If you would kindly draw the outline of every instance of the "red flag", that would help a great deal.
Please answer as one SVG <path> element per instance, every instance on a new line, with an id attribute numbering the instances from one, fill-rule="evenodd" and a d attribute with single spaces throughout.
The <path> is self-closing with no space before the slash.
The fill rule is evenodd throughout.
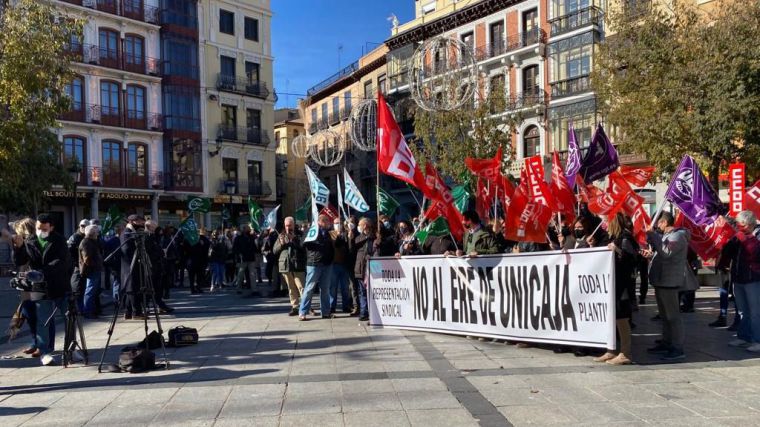
<path id="1" fill-rule="evenodd" d="M 339 218 L 338 209 L 330 203 L 324 207 L 323 208 L 320 212 L 320 215 L 325 215 L 329 217 L 331 222 L 336 218 Z"/>
<path id="2" fill-rule="evenodd" d="M 633 185 L 637 187 L 642 187 L 646 185 L 651 178 L 656 168 L 652 166 L 635 168 L 630 166 L 621 166 L 619 170 L 620 173 L 626 181 Z"/>
<path id="3" fill-rule="evenodd" d="M 465 160 L 466 166 L 477 176 L 492 182 L 496 182 L 501 175 L 502 149 L 500 146 L 493 158 L 479 159 L 468 157 Z"/>
<path id="4" fill-rule="evenodd" d="M 493 196 L 489 187 L 489 183 L 484 180 L 485 179 L 478 178 L 477 183 L 476 206 L 476 210 L 478 214 L 484 221 L 491 217 L 491 211 L 493 204 Z"/>
<path id="5" fill-rule="evenodd" d="M 756 216 L 756 217 L 760 217 L 760 179 L 755 184 L 747 189 L 744 199 L 745 207 L 747 210 L 751 210 Z"/>
<path id="6" fill-rule="evenodd" d="M 552 210 L 545 204 L 538 201 L 541 200 L 531 196 L 531 186 L 528 170 L 528 162 L 526 158 L 526 163 L 521 173 L 521 180 L 520 184 L 515 191 L 508 209 L 507 216 L 505 223 L 505 238 L 509 240 L 518 241 L 528 241 L 542 243 L 546 242 L 546 231 L 549 223 L 552 217 Z"/>
<path id="7" fill-rule="evenodd" d="M 386 174 L 408 183 L 423 191 L 425 187 L 425 179 L 414 158 L 397 123 L 393 117 L 380 91 L 378 91 L 377 130 L 377 139 L 378 143 L 377 152 L 379 169 Z"/>
<path id="8" fill-rule="evenodd" d="M 585 189 L 589 193 L 588 202 L 589 211 L 597 215 L 602 215 L 613 216 L 617 211 L 625 200 L 631 194 L 635 195 L 629 184 L 624 178 L 620 172 L 614 171 L 608 177 L 608 188 L 603 193 L 595 189 Z M 597 193 L 591 196 L 592 191 Z"/>
<path id="9" fill-rule="evenodd" d="M 426 197 L 441 206 L 438 208 L 448 222 L 450 232 L 458 240 L 462 238 L 464 230 L 462 223 L 462 214 L 457 210 L 450 190 L 433 166 L 429 161 L 426 165 L 425 183 L 424 188 L 421 188 Z"/>
<path id="10" fill-rule="evenodd" d="M 737 232 L 721 217 L 712 223 L 703 226 L 699 226 L 695 224 L 684 215 L 679 213 L 675 222 L 675 227 L 681 227 L 686 229 L 691 233 L 691 238 L 689 242 L 690 246 L 703 260 L 707 260 L 717 258 L 720 254 L 722 248 Z"/>
<path id="11" fill-rule="evenodd" d="M 553 199 L 551 191 L 544 179 L 544 173 L 543 164 L 541 156 L 534 156 L 525 159 L 525 170 L 527 171 L 528 187 L 528 192 L 526 193 L 534 202 L 542 204 L 548 207 L 553 211 L 557 211 L 557 206 Z"/>
<path id="12" fill-rule="evenodd" d="M 436 201 L 432 201 L 428 209 L 424 211 L 423 216 L 424 219 L 430 221 L 434 220 L 440 216 L 445 216 L 444 207 L 442 204 Z"/>
<path id="13" fill-rule="evenodd" d="M 555 151 L 553 155 L 552 174 L 551 190 L 553 198 L 557 206 L 557 211 L 564 216 L 570 222 L 574 221 L 575 215 L 575 196 L 572 189 L 568 183 L 566 175 L 561 165 L 558 153 Z"/>

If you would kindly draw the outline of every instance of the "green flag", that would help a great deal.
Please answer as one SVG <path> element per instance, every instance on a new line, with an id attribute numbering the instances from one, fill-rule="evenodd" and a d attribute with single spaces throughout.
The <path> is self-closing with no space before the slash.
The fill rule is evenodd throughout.
<path id="1" fill-rule="evenodd" d="M 438 217 L 438 218 L 419 231 L 415 235 L 422 246 L 429 236 L 444 236 L 450 234 L 449 230 L 448 225 L 444 217 Z"/>
<path id="2" fill-rule="evenodd" d="M 400 205 L 398 201 L 393 198 L 393 197 L 380 187 L 377 187 L 377 202 L 380 214 L 383 214 L 388 216 L 392 216 L 393 214 Z"/>
<path id="3" fill-rule="evenodd" d="M 199 230 L 196 222 L 192 217 L 188 217 L 180 223 L 180 229 L 182 233 L 185 240 L 192 246 L 198 243 L 199 239 Z"/>
<path id="4" fill-rule="evenodd" d="M 188 210 L 191 212 L 198 212 L 205 213 L 209 212 L 211 205 L 210 199 L 206 198 L 192 196 L 188 196 Z"/>
<path id="5" fill-rule="evenodd" d="M 256 232 L 260 232 L 261 228 L 260 219 L 263 213 L 263 209 L 249 196 L 248 201 L 249 212 L 250 218 L 250 225 Z"/>
<path id="6" fill-rule="evenodd" d="M 298 208 L 295 212 L 295 220 L 298 222 L 304 222 L 308 221 L 308 213 L 311 207 L 311 202 L 310 198 L 307 198 L 303 205 Z"/>
<path id="7" fill-rule="evenodd" d="M 467 208 L 469 204 L 470 198 L 472 195 L 470 192 L 468 187 L 464 185 L 458 185 L 452 189 L 452 195 L 454 200 L 454 204 L 457 209 L 460 213 L 464 213 Z"/>
<path id="8" fill-rule="evenodd" d="M 103 227 L 100 235 L 105 235 L 109 233 L 114 229 L 115 225 L 122 221 L 124 217 L 123 213 L 119 209 L 117 205 L 112 205 L 109 209 L 103 221 Z"/>

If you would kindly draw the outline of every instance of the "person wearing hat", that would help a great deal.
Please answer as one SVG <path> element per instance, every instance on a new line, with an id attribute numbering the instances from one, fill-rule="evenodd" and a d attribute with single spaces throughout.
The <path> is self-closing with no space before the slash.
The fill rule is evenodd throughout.
<path id="1" fill-rule="evenodd" d="M 145 219 L 142 215 L 132 214 L 127 219 L 128 223 L 120 238 L 121 246 L 121 280 L 119 293 L 120 299 L 120 303 L 125 304 L 125 320 L 135 319 L 136 320 L 145 320 L 145 315 L 143 310 L 141 289 L 143 284 L 141 276 L 138 272 L 144 267 L 140 265 L 140 259 L 135 260 L 134 268 L 132 264 L 136 249 L 135 234 L 145 232 Z"/>
<path id="2" fill-rule="evenodd" d="M 30 270 L 35 270 L 41 272 L 47 285 L 47 292 L 43 299 L 34 302 L 37 318 L 36 335 L 37 349 L 32 355 L 40 358 L 43 365 L 51 365 L 56 361 L 52 356 L 55 328 L 54 321 L 48 322 L 56 306 L 62 306 L 64 297 L 70 290 L 67 275 L 69 269 L 70 257 L 64 237 L 54 231 L 53 219 L 49 214 L 39 214 L 36 223 L 36 233 L 25 238 L 20 235 L 14 236 L 12 240 L 13 248 L 13 261 L 16 266 L 23 266 L 28 264 Z"/>

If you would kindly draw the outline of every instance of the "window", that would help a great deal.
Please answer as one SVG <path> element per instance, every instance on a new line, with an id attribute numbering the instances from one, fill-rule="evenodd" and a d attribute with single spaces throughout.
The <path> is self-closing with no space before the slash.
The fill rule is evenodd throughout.
<path id="1" fill-rule="evenodd" d="M 489 30 L 489 34 L 492 48 L 497 49 L 504 45 L 504 37 L 505 39 L 504 30 L 504 25 L 503 21 L 499 21 L 490 25 Z"/>
<path id="2" fill-rule="evenodd" d="M 337 117 L 339 113 L 339 97 L 337 96 L 333 96 L 332 101 L 332 114 Z"/>
<path id="3" fill-rule="evenodd" d="M 257 195 L 261 195 L 263 193 L 262 180 L 262 162 L 258 161 L 249 160 L 247 161 L 248 183 L 248 190 L 249 194 Z"/>
<path id="4" fill-rule="evenodd" d="M 523 35 L 523 46 L 525 46 L 539 42 L 538 23 L 538 14 L 537 9 L 531 9 L 523 13 L 522 31 Z"/>
<path id="5" fill-rule="evenodd" d="M 102 124 L 115 126 L 119 125 L 120 111 L 120 92 L 118 83 L 105 81 L 100 83 L 101 116 L 100 119 Z"/>
<path id="6" fill-rule="evenodd" d="M 386 91 L 386 74 L 382 74 L 378 76 L 378 89 L 383 93 L 387 92 Z"/>
<path id="7" fill-rule="evenodd" d="M 371 99 L 374 97 L 372 91 L 373 93 L 372 86 L 372 82 L 371 80 L 364 82 L 364 98 L 367 99 Z"/>
<path id="8" fill-rule="evenodd" d="M 475 48 L 474 40 L 474 36 L 473 32 L 469 32 L 461 35 L 461 40 L 466 46 L 470 48 L 470 50 L 474 52 Z"/>
<path id="9" fill-rule="evenodd" d="M 344 91 L 344 108 L 347 113 L 351 112 L 352 106 L 352 102 L 351 93 L 350 91 L 346 91 L 345 93 Z"/>
<path id="10" fill-rule="evenodd" d="M 491 77 L 490 81 L 491 113 L 500 113 L 506 110 L 505 78 L 505 74 L 499 74 Z"/>
<path id="11" fill-rule="evenodd" d="M 311 122 L 312 124 L 316 124 L 317 120 L 317 114 L 318 116 L 317 110 L 316 108 L 312 108 L 311 111 Z"/>
<path id="12" fill-rule="evenodd" d="M 522 73 L 523 81 L 523 88 L 522 86 L 523 95 L 528 96 L 534 96 L 539 94 L 540 90 L 538 73 L 539 69 L 538 65 L 532 65 L 523 69 Z"/>
<path id="13" fill-rule="evenodd" d="M 256 109 L 250 109 L 250 108 L 246 110 L 246 121 L 248 128 L 257 129 L 261 129 L 261 111 Z"/>
<path id="14" fill-rule="evenodd" d="M 221 9 L 219 17 L 219 32 L 227 34 L 234 35 L 234 13 Z"/>
<path id="15" fill-rule="evenodd" d="M 145 111 L 145 88 L 134 85 L 129 85 L 127 88 L 127 118 L 135 120 L 144 120 L 146 116 Z"/>
<path id="16" fill-rule="evenodd" d="M 75 77 L 70 84 L 65 86 L 65 92 L 71 101 L 71 111 L 82 111 L 84 106 L 84 82 L 82 77 Z"/>
<path id="17" fill-rule="evenodd" d="M 64 167 L 71 164 L 75 161 L 79 163 L 80 167 L 85 168 L 87 164 L 85 155 L 86 151 L 85 141 L 84 138 L 73 136 L 65 136 L 63 140 L 63 163 Z"/>
<path id="18" fill-rule="evenodd" d="M 162 62 L 164 76 L 179 76 L 195 80 L 199 79 L 198 54 L 198 45 L 189 40 L 182 39 L 162 35 L 162 59 L 166 60 Z"/>
<path id="19" fill-rule="evenodd" d="M 232 57 L 222 56 L 220 58 L 220 71 L 222 75 L 227 78 L 234 78 L 236 74 L 235 69 L 235 65 L 236 59 Z"/>
<path id="20" fill-rule="evenodd" d="M 591 101 L 585 101 L 554 108 L 549 111 L 553 147 L 560 151 L 566 151 L 568 147 L 568 130 L 571 122 L 575 130 L 576 138 L 579 147 L 586 147 L 590 144 L 591 136 L 596 124 L 595 102 Z"/>
<path id="21" fill-rule="evenodd" d="M 540 137 L 538 129 L 536 126 L 531 126 L 525 130 L 524 143 L 524 157 L 529 157 L 537 155 L 540 155 Z"/>
<path id="22" fill-rule="evenodd" d="M 237 126 L 236 113 L 236 107 L 228 105 L 222 105 L 222 126 L 233 129 Z"/>
<path id="23" fill-rule="evenodd" d="M 595 0 L 552 0 L 553 6 L 553 17 L 559 17 L 567 15 L 589 7 L 589 6 L 594 5 L 599 2 Z"/>
<path id="24" fill-rule="evenodd" d="M 122 168 L 121 163 L 121 142 L 117 141 L 104 141 L 102 144 L 102 164 L 103 184 L 106 186 L 121 186 L 121 172 Z"/>
<path id="25" fill-rule="evenodd" d="M 422 14 L 425 15 L 434 12 L 436 9 L 436 1 L 431 1 L 424 5 L 422 5 Z"/>
<path id="26" fill-rule="evenodd" d="M 147 188 L 147 154 L 145 145 L 137 143 L 131 143 L 128 145 L 127 156 L 127 186 L 131 188 Z"/>
<path id="27" fill-rule="evenodd" d="M 294 130 L 293 133 L 293 138 L 298 137 L 299 135 L 299 134 L 298 130 Z"/>
<path id="28" fill-rule="evenodd" d="M 99 50 L 98 63 L 103 66 L 116 68 L 119 64 L 119 35 L 116 31 L 105 29 L 99 29 Z"/>
<path id="29" fill-rule="evenodd" d="M 140 69 L 144 63 L 144 41 L 142 37 L 131 35 L 127 35 L 124 40 L 124 47 L 125 63 L 129 69 L 131 65 Z"/>
<path id="30" fill-rule="evenodd" d="M 586 33 L 564 40 L 560 43 L 554 43 L 549 48 L 552 67 L 552 82 L 576 78 L 589 75 L 591 71 L 593 50 L 594 37 L 593 33 Z"/>
<path id="31" fill-rule="evenodd" d="M 250 17 L 245 17 L 244 22 L 244 35 L 246 39 L 258 42 L 259 40 L 259 35 L 258 20 Z"/>
<path id="32" fill-rule="evenodd" d="M 200 132 L 201 128 L 200 123 L 200 95 L 197 88 L 183 86 L 167 85 L 163 85 L 163 111 L 166 129 L 175 130 L 183 130 L 195 132 Z"/>
<path id="33" fill-rule="evenodd" d="M 222 158 L 223 174 L 223 178 L 225 182 L 235 182 L 235 193 L 238 193 L 238 187 L 237 189 L 238 181 L 238 160 L 234 158 Z"/>
<path id="34" fill-rule="evenodd" d="M 275 131 L 275 138 L 276 144 L 279 144 L 280 140 L 280 133 L 279 131 Z"/>
<path id="35" fill-rule="evenodd" d="M 249 83 L 258 83 L 260 79 L 260 64 L 247 61 L 245 63 L 245 73 Z"/>
<path id="36" fill-rule="evenodd" d="M 328 108 L 327 103 L 322 103 L 321 106 L 321 116 L 322 120 L 326 122 L 328 119 Z"/>

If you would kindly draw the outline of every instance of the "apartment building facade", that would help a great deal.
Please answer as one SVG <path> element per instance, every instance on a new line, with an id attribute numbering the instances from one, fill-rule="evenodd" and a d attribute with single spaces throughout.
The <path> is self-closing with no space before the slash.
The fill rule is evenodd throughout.
<path id="1" fill-rule="evenodd" d="M 247 200 L 249 196 L 265 207 L 265 212 L 276 203 L 276 142 L 273 137 L 275 95 L 272 87 L 273 77 L 273 58 L 271 52 L 270 24 L 272 17 L 269 0 L 202 0 L 199 9 L 201 19 L 200 52 L 202 89 L 201 114 L 203 118 L 202 131 L 205 148 L 204 169 L 207 173 L 205 185 L 206 193 L 217 205 L 205 219 L 209 226 L 217 227 L 222 224 L 222 205 L 228 209 L 233 223 L 237 223 L 240 216 L 248 216 Z"/>
<path id="2" fill-rule="evenodd" d="M 301 206 L 310 195 L 308 184 L 304 171 L 305 159 L 297 156 L 293 153 L 292 146 L 293 140 L 299 136 L 303 137 L 305 133 L 304 123 L 298 109 L 285 108 L 275 110 L 274 139 L 275 139 L 277 160 L 276 165 L 277 203 L 282 205 L 281 211 L 283 217 L 294 215 L 296 210 Z"/>

